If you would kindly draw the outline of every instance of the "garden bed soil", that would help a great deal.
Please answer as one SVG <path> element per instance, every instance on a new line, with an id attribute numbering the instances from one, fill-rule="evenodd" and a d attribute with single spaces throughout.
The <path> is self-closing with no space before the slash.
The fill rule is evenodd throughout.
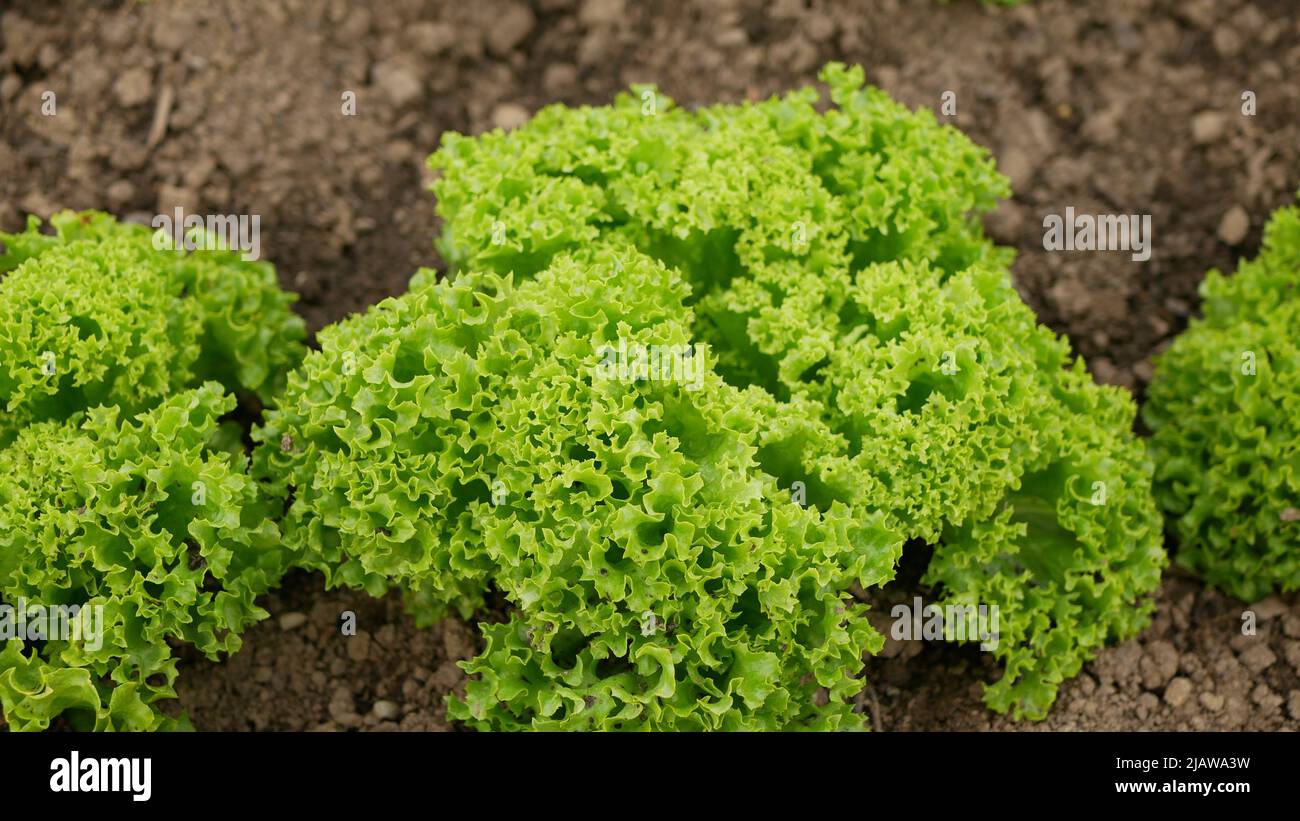
<path id="1" fill-rule="evenodd" d="M 985 221 L 994 238 L 1019 250 L 1013 271 L 1019 290 L 1045 323 L 1068 336 L 1098 379 L 1143 393 L 1153 358 L 1197 311 L 1197 286 L 1209 266 L 1229 269 L 1256 250 L 1267 213 L 1292 201 L 1300 178 L 1300 24 L 1288 0 L 1046 0 L 1015 8 L 890 0 L 872 3 L 576 0 L 390 1 L 377 8 L 335 0 L 115 3 L 16 0 L 0 9 L 0 230 L 19 228 L 27 212 L 45 216 L 60 208 L 98 208 L 141 219 L 173 210 L 261 215 L 262 247 L 313 330 L 403 291 L 417 266 L 442 266 L 431 244 L 438 228 L 423 162 L 443 131 L 511 127 L 548 102 L 602 103 L 632 82 L 653 82 L 682 105 L 754 99 L 807 84 L 828 59 L 861 63 L 872 81 L 908 105 L 939 109 L 944 91 L 956 92 L 957 114 L 945 118 L 991 150 L 1017 193 Z M 862 708 L 880 729 L 1300 729 L 1300 602 L 1293 596 L 1257 603 L 1258 634 L 1241 635 L 1243 606 L 1174 571 L 1162 585 L 1156 619 L 1141 637 L 1108 650 L 1065 687 L 1049 719 L 1035 724 L 992 715 L 979 704 L 979 682 L 994 672 L 976 648 L 894 642 L 868 664 Z M 449 729 L 442 698 L 464 682 L 454 662 L 476 652 L 475 627 L 452 618 L 431 630 L 416 630 L 394 595 L 378 601 L 356 592 L 321 592 L 321 577 L 297 572 L 264 602 L 274 616 L 247 632 L 244 650 L 222 663 L 186 657 L 177 702 L 201 729 Z M 1047 253 L 1042 248 L 1042 217 L 1071 206 L 1079 212 L 1151 214 L 1154 252 L 1144 264 L 1123 253 Z M 344 610 L 357 614 L 359 633 L 347 638 L 337 631 Z M 1241 114 L 1244 91 L 1256 95 L 1256 116 Z M 343 116 L 344 92 L 355 93 L 356 116 Z M 56 115 L 41 114 L 47 91 L 55 92 Z"/>

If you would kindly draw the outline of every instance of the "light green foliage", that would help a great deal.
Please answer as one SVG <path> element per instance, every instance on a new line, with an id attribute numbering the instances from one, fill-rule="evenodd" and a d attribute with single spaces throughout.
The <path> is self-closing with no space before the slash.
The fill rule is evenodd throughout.
<path id="1" fill-rule="evenodd" d="M 884 513 L 857 514 L 839 500 L 805 508 L 763 470 L 763 459 L 798 465 L 800 441 L 816 446 L 835 438 L 822 424 L 756 389 L 735 389 L 707 370 L 700 381 L 602 378 L 595 370 L 605 345 L 685 346 L 691 344 L 689 290 L 675 271 L 627 249 L 555 259 L 538 277 L 518 285 L 495 275 L 468 275 L 435 284 L 430 272 L 418 276 L 409 293 L 320 333 L 321 346 L 290 379 L 285 400 L 258 433 L 257 472 L 289 482 L 293 500 L 284 524 L 288 544 L 337 581 L 380 588 L 386 579 L 407 585 L 426 619 L 453 605 L 464 615 L 479 607 L 489 581 L 515 606 L 507 622 L 485 626 L 486 650 L 468 666 L 478 676 L 452 714 L 482 728 L 771 729 L 861 726 L 851 709 L 862 657 L 882 642 L 846 589 L 855 582 L 871 586 L 890 578 L 903 542 Z"/>
<path id="2" fill-rule="evenodd" d="M 175 643 L 191 644 L 211 658 L 240 648 L 239 630 L 267 614 L 253 600 L 279 580 L 286 562 L 273 516 L 277 507 L 246 474 L 246 457 L 225 452 L 218 418 L 236 403 L 217 383 L 210 383 L 167 399 L 132 422 L 115 407 L 98 407 L 64 422 L 39 422 L 24 428 L 10 446 L 0 451 L 0 600 L 9 605 L 102 607 L 102 631 L 96 641 L 91 633 L 27 643 L 17 639 L 4 642 L 0 654 L 0 705 L 11 730 L 41 730 L 63 712 L 77 729 L 149 730 L 176 726 L 156 709 L 158 700 L 174 697 Z"/>
<path id="3" fill-rule="evenodd" d="M 1292 207 L 1276 211 L 1266 229 L 1263 247 L 1257 259 L 1241 262 L 1234 277 L 1211 271 L 1201 286 L 1204 319 L 1195 320 L 1159 360 L 1143 416 L 1153 431 L 1152 450 L 1157 461 L 1156 497 L 1170 517 L 1179 539 L 1178 561 L 1217 587 L 1250 603 L 1277 589 L 1288 591 L 1300 588 L 1300 343 L 1300 211 Z"/>
<path id="4" fill-rule="evenodd" d="M 429 164 L 441 174 L 434 186 L 446 227 L 439 247 L 457 269 L 529 277 L 550 269 L 559 254 L 592 261 L 609 250 L 633 247 L 679 271 L 690 291 L 689 337 L 710 344 L 718 375 L 756 407 L 772 407 L 772 429 L 802 421 L 757 454 L 757 463 L 784 488 L 803 482 L 811 503 L 824 510 L 848 509 L 859 523 L 884 514 L 910 539 L 935 546 L 927 577 L 950 602 L 1000 606 L 1002 639 L 996 652 L 1007 672 L 986 694 L 991 707 L 1036 717 L 1046 714 L 1059 684 L 1108 640 L 1132 636 L 1145 621 L 1164 560 L 1145 449 L 1130 435 L 1134 406 L 1122 390 L 1095 386 L 1063 342 L 1039 326 L 1009 283 L 1009 253 L 985 240 L 974 217 L 1008 192 L 985 153 L 924 110 L 913 114 L 862 82 L 861 71 L 832 65 L 823 74 L 833 105 L 821 114 L 813 88 L 756 104 L 683 111 L 650 88 L 639 88 L 605 108 L 548 107 L 522 128 L 469 138 L 449 133 Z M 560 672 L 512 678 L 514 688 L 494 694 L 511 705 L 546 699 Z M 520 637 L 491 627 L 492 654 Z M 508 672 L 472 664 L 485 681 Z"/>
<path id="5" fill-rule="evenodd" d="M 149 228 L 117 222 L 105 214 L 61 212 L 51 220 L 56 236 L 42 234 L 34 217 L 25 233 L 0 236 L 7 253 L 0 255 L 0 405 L 0 447 L 13 439 L 22 427 L 43 420 L 59 420 L 100 405 L 117 405 L 128 415 L 153 406 L 181 390 L 215 378 L 231 391 L 270 401 L 283 386 L 285 372 L 302 358 L 304 324 L 288 307 L 295 297 L 278 289 L 273 267 L 266 263 L 242 261 L 234 251 L 201 251 L 186 253 L 154 249 Z"/>
<path id="6" fill-rule="evenodd" d="M 0 598 L 9 608 L 64 605 L 103 609 L 102 644 L 79 639 L 6 641 L 0 654 L 0 702 L 11 729 L 41 729 L 65 711 L 74 727 L 89 729 L 155 729 L 175 726 L 154 704 L 174 695 L 173 642 L 189 642 L 211 657 L 239 648 L 238 631 L 264 614 L 253 599 L 277 582 L 286 564 L 273 518 L 278 512 L 246 474 L 237 425 L 217 421 L 235 407 L 236 396 L 271 401 L 304 353 L 304 324 L 288 308 L 294 297 L 278 289 L 273 268 L 225 251 L 176 252 L 154 249 L 151 230 L 92 212 L 63 212 L 51 219 L 55 234 L 42 234 L 35 218 L 24 233 L 0 236 L 0 350 Z"/>

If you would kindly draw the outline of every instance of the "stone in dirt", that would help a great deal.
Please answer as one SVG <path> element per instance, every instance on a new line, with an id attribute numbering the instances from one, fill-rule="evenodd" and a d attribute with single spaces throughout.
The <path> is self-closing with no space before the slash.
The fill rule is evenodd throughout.
<path id="1" fill-rule="evenodd" d="M 1234 205 L 1223 215 L 1217 230 L 1218 237 L 1226 244 L 1233 246 L 1240 244 L 1245 238 L 1249 229 L 1249 219 L 1245 210 L 1239 205 Z"/>
<path id="2" fill-rule="evenodd" d="M 375 84 L 395 106 L 400 107 L 417 100 L 422 93 L 423 85 L 419 75 L 413 68 L 398 60 L 390 60 L 375 64 L 373 71 Z"/>
<path id="3" fill-rule="evenodd" d="M 585 0 L 579 14 L 580 21 L 587 26 L 614 25 L 623 20 L 627 15 L 624 0 Z"/>
<path id="4" fill-rule="evenodd" d="M 528 110 L 522 106 L 514 103 L 502 103 L 495 107 L 492 113 L 492 119 L 494 126 L 507 130 L 511 130 L 524 124 L 530 117 Z"/>
<path id="5" fill-rule="evenodd" d="M 1204 111 L 1193 117 L 1192 124 L 1193 141 L 1199 144 L 1206 144 L 1214 142 L 1221 138 L 1224 132 L 1226 124 L 1226 117 L 1222 112 L 1214 111 Z"/>
<path id="6" fill-rule="evenodd" d="M 152 94 L 152 77 L 148 71 L 138 68 L 128 70 L 122 74 L 114 84 L 113 91 L 120 104 L 129 107 L 141 104 L 149 100 Z"/>
<path id="7" fill-rule="evenodd" d="M 344 726 L 354 726 L 360 722 L 360 718 L 356 713 L 355 705 L 352 692 L 349 688 L 341 686 L 336 688 L 328 707 L 329 716 L 337 723 Z"/>
<path id="8" fill-rule="evenodd" d="M 1167 703 L 1176 708 L 1182 706 L 1188 700 L 1192 693 L 1192 684 L 1187 678 L 1181 677 L 1177 677 L 1171 681 L 1164 693 L 1164 698 Z"/>
<path id="9" fill-rule="evenodd" d="M 500 57 L 506 56 L 534 30 L 535 18 L 528 7 L 519 3 L 513 3 L 497 16 L 494 24 L 487 32 L 487 43 L 490 53 Z"/>
<path id="10" fill-rule="evenodd" d="M 1287 609 L 1286 605 L 1276 596 L 1270 596 L 1250 606 L 1250 610 L 1254 612 L 1258 620 L 1265 621 L 1273 619 L 1286 613 Z"/>
<path id="11" fill-rule="evenodd" d="M 1240 661 L 1253 673 L 1258 674 L 1274 664 L 1278 659 L 1266 644 L 1256 644 L 1240 654 Z"/>
<path id="12" fill-rule="evenodd" d="M 1140 664 L 1144 687 L 1149 690 L 1157 690 L 1165 686 L 1174 676 L 1178 671 L 1179 658 L 1177 650 L 1170 642 L 1163 640 L 1157 640 L 1147 645 L 1147 653 L 1143 657 Z"/>
<path id="13" fill-rule="evenodd" d="M 1283 705 L 1283 699 L 1275 693 L 1265 683 L 1259 683 L 1252 692 L 1251 697 L 1252 701 L 1262 710 L 1266 712 L 1275 712 Z"/>
<path id="14" fill-rule="evenodd" d="M 407 29 L 407 34 L 416 49 L 426 56 L 437 56 L 450 49 L 456 38 L 455 29 L 450 24 L 431 22 L 420 22 L 412 25 Z"/>

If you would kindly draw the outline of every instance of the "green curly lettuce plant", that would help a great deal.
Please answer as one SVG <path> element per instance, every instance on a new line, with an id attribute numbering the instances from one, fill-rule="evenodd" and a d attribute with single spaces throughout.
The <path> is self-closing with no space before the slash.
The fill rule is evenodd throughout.
<path id="1" fill-rule="evenodd" d="M 0 255 L 0 371 L 0 447 L 13 439 L 22 427 L 40 421 L 56 421 L 100 405 L 118 405 L 127 416 L 154 406 L 167 397 L 212 378 L 231 391 L 269 402 L 282 388 L 286 371 L 302 359 L 304 324 L 289 308 L 295 297 L 278 288 L 274 270 L 268 263 L 244 261 L 230 251 L 179 252 L 155 249 L 149 228 L 119 222 L 104 213 L 64 211 L 50 219 L 56 234 L 43 234 L 35 217 L 23 233 L 0 235 L 6 253 Z"/>
<path id="2" fill-rule="evenodd" d="M 863 515 L 837 500 L 802 506 L 764 470 L 761 462 L 797 460 L 799 443 L 822 448 L 835 436 L 795 402 L 786 407 L 758 388 L 737 389 L 718 378 L 706 350 L 692 348 L 689 290 L 676 272 L 630 249 L 556 258 L 539 276 L 517 285 L 508 277 L 469 274 L 435 284 L 431 271 L 418 275 L 407 294 L 321 332 L 320 347 L 290 379 L 284 400 L 257 432 L 256 470 L 293 498 L 284 521 L 286 543 L 334 582 L 381 589 L 391 581 L 407 586 L 424 621 L 452 607 L 466 615 L 481 607 L 490 583 L 514 605 L 506 621 L 485 626 L 485 650 L 467 666 L 477 676 L 451 714 L 481 728 L 770 729 L 862 726 L 851 709 L 863 656 L 883 643 L 847 590 L 853 584 L 876 585 L 890 578 L 903 542 L 883 510 Z M 688 379 L 599 371 L 612 350 L 680 351 Z"/>
<path id="3" fill-rule="evenodd" d="M 471 138 L 448 133 L 431 161 L 444 229 L 439 248 L 456 269 L 533 277 L 564 255 L 585 258 L 630 246 L 680 272 L 688 289 L 690 337 L 708 343 L 723 383 L 799 416 L 822 433 L 811 437 L 800 427 L 757 453 L 758 465 L 784 488 L 803 488 L 817 507 L 850 510 L 858 523 L 886 513 L 907 539 L 935 547 L 926 577 L 949 603 L 999 606 L 1002 636 L 995 651 L 1006 672 L 985 693 L 991 707 L 1033 717 L 1044 716 L 1059 686 L 1106 642 L 1134 635 L 1147 618 L 1164 559 L 1145 448 L 1130 433 L 1135 410 L 1127 393 L 1093 384 L 1064 341 L 1039 326 L 1010 284 L 1009 252 L 985 240 L 974 218 L 1008 190 L 983 151 L 923 110 L 913 114 L 863 82 L 861 71 L 832 64 L 823 73 L 833 105 L 821 113 L 815 88 L 758 103 L 680 110 L 651 88 L 638 88 L 604 108 L 547 107 L 520 129 Z M 518 664 L 495 673 L 512 677 L 508 696 L 542 698 L 536 676 L 518 678 Z"/>
<path id="4" fill-rule="evenodd" d="M 277 506 L 246 473 L 247 459 L 218 424 L 218 417 L 234 408 L 235 399 L 212 382 L 166 399 L 131 422 L 116 406 L 97 407 L 62 422 L 38 422 L 25 427 L 0 455 L 0 599 L 7 611 L 0 618 L 8 634 L 30 625 L 0 645 L 0 705 L 11 730 L 42 730 L 63 713 L 75 729 L 152 730 L 179 726 L 158 709 L 159 701 L 174 697 L 177 643 L 191 644 L 209 657 L 238 650 L 243 627 L 267 615 L 253 599 L 278 581 L 287 563 L 273 518 Z M 59 633 L 53 626 L 30 627 L 56 608 L 78 608 Z"/>
<path id="5" fill-rule="evenodd" d="M 1178 562 L 1229 594 L 1251 603 L 1275 590 L 1290 591 L 1300 588 L 1300 346 L 1295 335 L 1300 326 L 1300 210 L 1293 206 L 1275 212 L 1267 226 L 1258 258 L 1241 262 L 1233 277 L 1211 270 L 1201 287 L 1204 311 L 1158 360 L 1143 417 L 1153 431 L 1151 445 L 1157 464 L 1155 490 L 1158 503 L 1166 511 L 1179 538 Z"/>

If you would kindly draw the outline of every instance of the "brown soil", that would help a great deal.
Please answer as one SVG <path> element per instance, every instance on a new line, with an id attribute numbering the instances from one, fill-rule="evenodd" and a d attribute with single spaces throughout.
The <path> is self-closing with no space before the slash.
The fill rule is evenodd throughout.
<path id="1" fill-rule="evenodd" d="M 440 265 L 430 242 L 437 230 L 422 163 L 442 132 L 513 124 L 546 102 L 600 103 L 631 82 L 653 82 L 685 105 L 760 97 L 810 82 L 827 59 L 862 63 L 873 81 L 909 105 L 938 109 L 943 91 L 955 91 L 959 111 L 949 120 L 993 151 L 1018 193 L 986 220 L 991 234 L 1020 251 L 1014 270 L 1020 290 L 1045 323 L 1070 337 L 1100 379 L 1142 391 L 1152 358 L 1188 322 L 1204 270 L 1255 253 L 1266 214 L 1294 198 L 1300 149 L 1300 25 L 1288 0 L 1045 0 L 1015 9 L 896 0 L 869 3 L 576 0 L 387 1 L 380 11 L 338 0 L 116 3 L 16 1 L 0 9 L 0 230 L 18 228 L 25 214 L 94 207 L 144 219 L 179 205 L 196 212 L 261 214 L 264 255 L 276 264 L 313 330 L 402 290 L 418 265 Z M 276 616 L 247 633 L 245 650 L 222 665 L 192 660 L 181 679 L 181 704 L 200 728 L 447 728 L 440 700 L 461 678 L 450 661 L 473 651 L 474 630 L 455 621 L 421 632 L 403 618 L 398 601 L 320 590 L 320 578 L 297 573 L 265 604 Z M 1140 639 L 1110 650 L 1065 689 L 1051 717 L 1034 728 L 1300 728 L 1300 606 L 1294 597 L 1258 606 L 1259 635 L 1240 636 L 1240 606 L 1175 572 L 1164 582 L 1157 621 Z M 870 661 L 866 703 L 883 729 L 1013 727 L 982 708 L 974 691 L 989 671 L 977 650 L 911 643 Z M 1084 212 L 1152 214 L 1155 252 L 1146 264 L 1121 253 L 1045 253 L 1041 217 L 1068 207 Z M 354 610 L 366 637 L 344 638 L 336 629 L 341 611 Z M 1242 116 L 1241 94 L 1257 94 L 1258 115 Z M 57 115 L 40 113 L 45 91 L 56 93 Z M 342 116 L 343 93 L 356 94 L 356 116 Z M 282 630 L 282 615 L 306 614 L 304 624 Z"/>
<path id="2" fill-rule="evenodd" d="M 1206 588 L 1195 579 L 1177 570 L 1169 572 L 1159 593 L 1154 621 L 1138 638 L 1106 650 L 1077 677 L 1064 685 L 1050 715 L 1043 722 L 1015 721 L 982 708 L 980 682 L 997 678 L 997 667 L 973 645 L 959 646 L 888 639 L 882 655 L 868 659 L 867 678 L 871 685 L 860 699 L 868 712 L 878 716 L 878 728 L 892 730 L 1300 730 L 1300 596 L 1273 597 L 1248 607 Z M 888 637 L 888 605 L 882 603 L 877 627 Z M 1243 630 L 1245 610 L 1253 613 L 1253 635 Z M 908 601 L 900 592 L 888 604 Z"/>
<path id="3" fill-rule="evenodd" d="M 398 594 L 376 599 L 361 591 L 338 591 L 322 594 L 322 576 L 302 574 L 263 603 L 273 615 L 246 637 L 245 648 L 219 665 L 192 656 L 178 683 L 179 704 L 169 705 L 169 712 L 185 711 L 198 728 L 208 730 L 331 730 L 350 729 L 401 730 L 451 730 L 443 705 L 447 694 L 463 685 L 465 677 L 455 663 L 477 654 L 480 649 L 475 629 L 456 619 L 444 620 L 431 629 L 417 629 L 405 614 Z M 354 617 L 356 630 L 344 633 L 344 625 Z"/>

